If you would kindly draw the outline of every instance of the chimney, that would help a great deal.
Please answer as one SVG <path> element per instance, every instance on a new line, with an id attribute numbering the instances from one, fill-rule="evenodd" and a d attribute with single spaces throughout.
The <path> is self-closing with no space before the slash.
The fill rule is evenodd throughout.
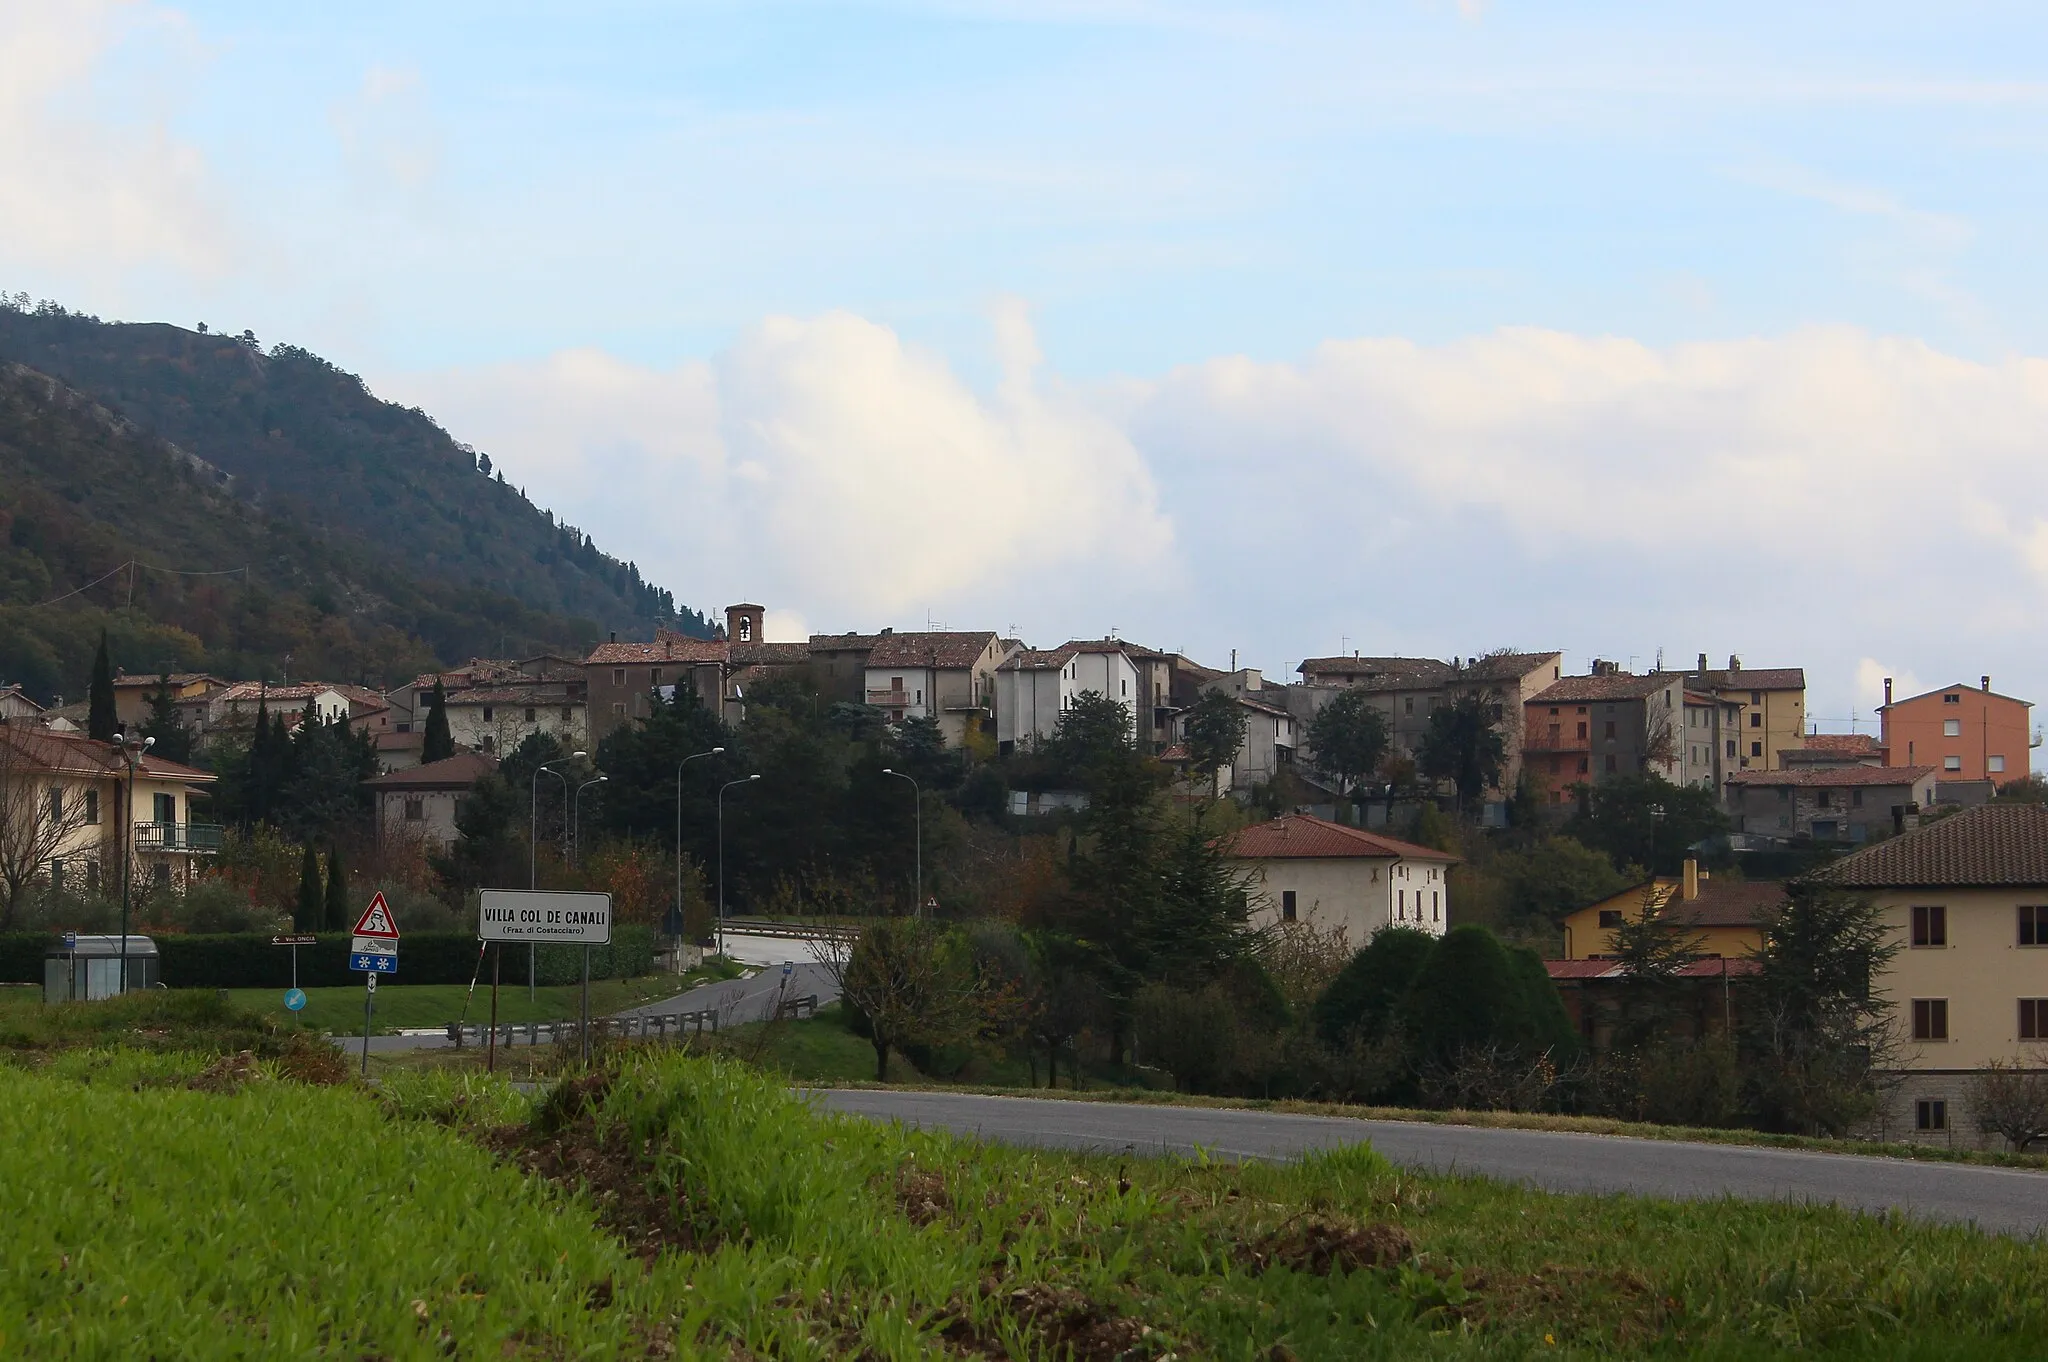
<path id="1" fill-rule="evenodd" d="M 1990 675 L 1986 674 L 1981 677 L 1981 689 L 1985 692 L 1991 691 L 1991 680 Z"/>
<path id="2" fill-rule="evenodd" d="M 1682 901 L 1690 902 L 1698 899 L 1700 878 L 1698 861 L 1694 858 L 1688 857 L 1683 864 L 1682 887 Z"/>
<path id="3" fill-rule="evenodd" d="M 1728 670 L 1732 672 L 1740 671 L 1742 666 L 1740 656 L 1730 654 Z"/>
<path id="4" fill-rule="evenodd" d="M 615 645 L 617 641 L 617 635 L 615 630 L 610 632 L 609 641 Z"/>
<path id="5" fill-rule="evenodd" d="M 1708 655 L 1704 652 L 1698 653 L 1697 672 L 1704 673 L 1708 671 Z"/>
<path id="6" fill-rule="evenodd" d="M 1884 703 L 1887 707 L 1892 703 L 1893 697 L 1893 678 L 1887 677 L 1883 680 Z"/>
<path id="7" fill-rule="evenodd" d="M 1231 651 L 1231 670 L 1234 674 L 1238 669 L 1237 662 L 1238 654 L 1238 650 L 1234 648 Z"/>

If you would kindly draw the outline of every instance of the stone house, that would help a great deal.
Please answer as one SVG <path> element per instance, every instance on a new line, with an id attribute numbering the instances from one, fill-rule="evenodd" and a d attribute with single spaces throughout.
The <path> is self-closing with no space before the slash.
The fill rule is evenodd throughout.
<path id="1" fill-rule="evenodd" d="M 1935 803 L 1937 770 L 1933 767 L 1816 766 L 1802 765 L 1770 770 L 1737 771 L 1727 778 L 1724 806 L 1737 833 L 1780 842 L 1800 838 L 1822 843 L 1861 843 L 1902 830 Z"/>

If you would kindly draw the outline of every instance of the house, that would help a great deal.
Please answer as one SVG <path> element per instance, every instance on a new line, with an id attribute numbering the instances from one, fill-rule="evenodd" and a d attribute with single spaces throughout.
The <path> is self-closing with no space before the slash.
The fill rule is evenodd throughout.
<path id="1" fill-rule="evenodd" d="M 598 647 L 584 660 L 587 742 L 591 750 L 614 730 L 649 714 L 660 692 L 681 684 L 696 694 L 700 702 L 734 724 L 742 718 L 746 689 L 768 676 L 802 674 L 810 667 L 810 651 L 806 643 L 770 643 L 763 641 L 766 608 L 749 602 L 727 607 L 726 637 L 703 640 L 660 628 L 650 643 L 611 641 Z"/>
<path id="2" fill-rule="evenodd" d="M 1677 784 L 1718 792 L 1727 774 L 1740 768 L 1739 751 L 1743 708 L 1739 703 L 1688 687 L 1683 693 L 1683 719 L 1673 745 L 1678 769 Z"/>
<path id="3" fill-rule="evenodd" d="M 1743 981 L 1760 973 L 1760 963 L 1752 958 L 1713 954 L 1680 967 L 1675 973 L 1677 1005 L 1669 1022 L 1674 1039 L 1692 1039 L 1733 1032 L 1741 1015 Z M 1608 1022 L 1614 1012 L 1612 995 L 1629 978 L 1626 966 L 1611 958 L 1545 960 L 1545 970 L 1556 987 L 1568 1017 L 1586 1045 L 1596 1051 L 1607 1049 L 1612 1037 Z"/>
<path id="4" fill-rule="evenodd" d="M 1727 778 L 1724 804 L 1735 832 L 1780 841 L 1803 838 L 1822 843 L 1860 843 L 1901 830 L 1936 802 L 1936 767 L 1821 766 L 1803 765 L 1774 770 L 1737 771 Z"/>
<path id="5" fill-rule="evenodd" d="M 411 838 L 443 848 L 457 840 L 456 817 L 476 782 L 497 769 L 497 757 L 474 750 L 462 751 L 448 758 L 381 775 L 364 782 L 376 801 L 376 823 L 381 839 Z"/>
<path id="6" fill-rule="evenodd" d="M 1534 775 L 1548 804 L 1565 805 L 1573 787 L 1616 776 L 1653 772 L 1677 783 L 1684 775 L 1684 699 L 1687 679 L 1679 673 L 1653 673 L 1642 677 L 1621 671 L 1612 663 L 1595 660 L 1591 674 L 1555 681 L 1524 704 L 1521 738 L 1525 769 Z"/>
<path id="7" fill-rule="evenodd" d="M 1134 707 L 1140 750 L 1152 755 L 1160 755 L 1175 742 L 1175 720 L 1182 711 L 1196 702 L 1204 691 L 1228 675 L 1203 667 L 1181 654 L 1127 645 L 1124 652 L 1137 672 Z"/>
<path id="8" fill-rule="evenodd" d="M 226 681 L 206 673 L 174 673 L 169 676 L 119 673 L 113 677 L 116 717 L 123 726 L 139 727 L 150 720 L 156 695 L 167 683 L 173 705 L 186 728 L 196 733 L 204 730 L 212 697 L 229 688 Z"/>
<path id="9" fill-rule="evenodd" d="M 1052 651 L 1020 650 L 1005 658 L 996 669 L 995 706 L 998 750 L 1004 753 L 1041 746 L 1052 737 L 1060 718 L 1085 693 L 1115 698 L 1131 708 L 1131 741 L 1138 742 L 1139 730 L 1136 700 L 1141 699 L 1139 670 L 1120 643 L 1106 641 L 1072 642 Z"/>
<path id="10" fill-rule="evenodd" d="M 806 646 L 812 680 L 822 698 L 830 702 L 864 704 L 868 660 L 881 634 L 846 633 L 835 635 L 811 635 Z"/>
<path id="11" fill-rule="evenodd" d="M 487 754 L 511 752 L 531 734 L 547 734 L 556 738 L 566 752 L 587 749 L 587 712 L 580 683 L 542 682 L 519 685 L 486 685 L 446 691 L 446 712 L 451 737 L 457 747 Z M 419 718 L 412 726 L 424 733 L 426 706 L 422 705 Z"/>
<path id="12" fill-rule="evenodd" d="M 883 710 L 889 724 L 898 724 L 913 718 L 935 718 L 949 746 L 960 746 L 971 733 L 980 734 L 991 717 L 996 704 L 997 672 L 1010 652 L 993 631 L 936 631 L 899 633 L 885 629 L 869 650 L 864 669 L 864 701 Z"/>
<path id="13" fill-rule="evenodd" d="M 1886 1116 L 1886 1128 L 1944 1140 L 1956 1129 L 1975 1133 L 1969 1102 L 1971 1078 L 1995 1060 L 2041 1065 L 2048 1057 L 2048 808 L 2014 803 L 1966 810 L 1864 848 L 1807 875 L 1804 882 L 1866 894 L 1879 907 L 1890 940 L 1900 947 L 1876 987 L 1892 1006 L 1900 1057 L 1897 1090 Z"/>
<path id="14" fill-rule="evenodd" d="M 2030 703 L 1991 691 L 1991 677 L 1985 674 L 1976 688 L 1960 683 L 1894 702 L 1891 677 L 1884 680 L 1885 703 L 1879 710 L 1886 764 L 1907 767 L 1930 763 L 1938 767 L 1943 781 L 1990 781 L 2000 784 L 2027 777 L 2030 771 Z"/>
<path id="15" fill-rule="evenodd" d="M 1299 743 L 1297 722 L 1289 710 L 1242 695 L 1231 695 L 1230 699 L 1244 716 L 1244 738 L 1229 762 L 1215 773 L 1213 794 L 1219 797 L 1235 790 L 1247 791 L 1272 780 L 1281 770 L 1293 768 Z M 1177 713 L 1174 726 L 1175 742 L 1164 754 L 1169 761 L 1187 761 L 1186 734 L 1187 710 Z"/>
<path id="16" fill-rule="evenodd" d="M 1706 654 L 1701 653 L 1694 671 L 1686 676 L 1688 689 L 1737 706 L 1739 733 L 1728 735 L 1735 745 L 1731 769 L 1777 769 L 1782 763 L 1782 751 L 1802 747 L 1806 728 L 1803 668 L 1746 669 L 1738 656 L 1730 656 L 1727 669 L 1709 669 Z"/>
<path id="17" fill-rule="evenodd" d="M 1612 931 L 1627 921 L 1640 921 L 1645 911 L 1682 926 L 1690 937 L 1698 937 L 1702 954 L 1733 959 L 1748 959 L 1762 947 L 1762 926 L 1785 898 L 1784 885 L 1774 881 L 1747 881 L 1731 877 L 1717 880 L 1688 858 L 1679 878 L 1658 877 L 1629 887 L 1566 916 L 1563 923 L 1563 958 L 1572 961 L 1607 958 L 1613 954 Z"/>
<path id="18" fill-rule="evenodd" d="M 1241 829 L 1229 839 L 1225 852 L 1233 867 L 1244 875 L 1251 900 L 1253 926 L 1266 927 L 1285 921 L 1308 921 L 1326 929 L 1343 928 L 1353 947 L 1361 946 L 1377 931 L 1386 926 L 1412 927 L 1440 937 L 1447 928 L 1449 870 L 1459 860 L 1452 855 L 1305 814 L 1292 814 Z"/>
<path id="19" fill-rule="evenodd" d="M 132 771 L 125 755 L 115 745 L 24 723 L 0 724 L 0 857 L 34 862 L 31 872 L 47 883 L 109 893 L 118 882 L 123 856 L 132 856 L 133 882 L 138 888 L 189 884 L 196 864 L 220 851 L 222 828 L 193 821 L 194 804 L 215 779 L 213 774 L 141 752 Z"/>
<path id="20" fill-rule="evenodd" d="M 32 721 L 40 719 L 44 712 L 44 707 L 29 698 L 19 684 L 0 685 L 0 722 L 17 721 Z"/>
<path id="21" fill-rule="evenodd" d="M 241 682 L 208 697 L 206 731 L 253 728 L 258 709 L 265 709 L 273 719 L 283 715 L 288 727 L 295 728 L 310 701 L 321 722 L 334 722 L 350 717 L 355 702 L 338 686 L 316 683 L 277 686 L 262 682 Z M 374 692 L 361 691 L 364 696 L 374 696 Z M 363 688 L 350 687 L 349 691 L 359 691 Z"/>
<path id="22" fill-rule="evenodd" d="M 1502 653 L 1456 660 L 1353 656 L 1305 659 L 1298 667 L 1304 683 L 1288 688 L 1287 703 L 1305 734 L 1320 708 L 1346 689 L 1366 690 L 1387 719 L 1390 755 L 1412 761 L 1417 758 L 1434 710 L 1475 689 L 1491 694 L 1502 706 L 1506 760 L 1501 787 L 1511 790 L 1519 781 L 1524 759 L 1519 729 L 1527 702 L 1562 676 L 1560 652 Z M 1303 758 L 1313 764 L 1313 750 L 1304 742 Z"/>

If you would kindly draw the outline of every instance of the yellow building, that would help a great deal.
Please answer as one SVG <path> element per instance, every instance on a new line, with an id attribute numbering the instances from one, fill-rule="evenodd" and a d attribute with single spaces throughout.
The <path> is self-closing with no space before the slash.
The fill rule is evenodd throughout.
<path id="1" fill-rule="evenodd" d="M 2048 1064 L 2048 808 L 2032 805 L 1988 805 L 1950 816 L 1868 847 L 1811 874 L 1807 881 L 1869 894 L 1900 949 L 1877 986 L 1891 1004 L 1903 1078 L 1884 1119 L 1887 1133 L 1976 1144 L 1982 1139 L 1969 1106 L 1974 1077 L 1992 1060 Z"/>
<path id="2" fill-rule="evenodd" d="M 52 884 L 108 893 L 117 892 L 124 851 L 132 857 L 135 888 L 189 883 L 196 863 L 220 849 L 221 828 L 193 822 L 193 802 L 215 778 L 213 774 L 141 753 L 132 769 L 120 748 L 73 733 L 55 732 L 30 723 L 0 723 L 0 891 L 10 903 L 27 884 Z"/>
<path id="3" fill-rule="evenodd" d="M 1684 874 L 1677 879 L 1661 877 L 1636 885 L 1570 914 L 1564 921 L 1564 958 L 1568 960 L 1597 960 L 1613 954 L 1612 931 L 1627 921 L 1640 921 L 1645 911 L 1670 918 L 1692 930 L 1702 940 L 1701 953 L 1728 959 L 1746 959 L 1761 946 L 1760 922 L 1785 899 L 1783 885 L 1770 881 L 1714 880 L 1693 861 L 1686 861 Z"/>
<path id="4" fill-rule="evenodd" d="M 1802 748 L 1806 733 L 1803 668 L 1743 668 L 1739 658 L 1730 656 L 1728 669 L 1709 669 L 1703 653 L 1694 672 L 1687 676 L 1687 688 L 1740 707 L 1736 730 L 1721 738 L 1726 769 L 1778 769 L 1782 764 L 1780 752 Z"/>

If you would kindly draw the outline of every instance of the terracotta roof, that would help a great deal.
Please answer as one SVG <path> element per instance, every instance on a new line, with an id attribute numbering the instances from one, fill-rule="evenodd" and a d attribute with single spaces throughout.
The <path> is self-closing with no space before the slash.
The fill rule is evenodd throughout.
<path id="1" fill-rule="evenodd" d="M 972 667 L 996 640 L 993 631 L 894 633 L 879 637 L 869 655 L 868 664 L 871 668 L 894 666 L 951 668 L 955 669 Z"/>
<path id="2" fill-rule="evenodd" d="M 1732 670 L 1724 669 L 1691 672 L 1686 675 L 1696 683 L 1723 689 L 1768 691 L 1805 689 L 1804 671 L 1800 668 L 1755 669 L 1741 668 Z"/>
<path id="3" fill-rule="evenodd" d="M 320 694 L 333 692 L 349 698 L 346 690 L 339 686 L 325 683 L 307 683 L 288 685 L 269 685 L 259 682 L 241 682 L 231 686 L 217 698 L 229 702 L 234 702 L 263 699 L 276 703 L 303 702 Z"/>
<path id="4" fill-rule="evenodd" d="M 998 670 L 1054 669 L 1063 668 L 1073 660 L 1074 653 L 1068 649 L 1048 650 L 1036 650 L 1024 649 L 1014 654 L 1003 663 Z"/>
<path id="5" fill-rule="evenodd" d="M 1546 704 L 1596 702 L 1643 698 L 1663 688 L 1682 683 L 1682 677 L 1669 673 L 1642 676 L 1627 673 L 1565 677 L 1529 699 L 1529 704 Z"/>
<path id="6" fill-rule="evenodd" d="M 1935 766 L 1888 767 L 1847 765 L 1835 767 L 1814 766 L 1776 770 L 1739 770 L 1726 776 L 1727 784 L 1749 787 L 1840 787 L 1907 786 L 1938 770 Z"/>
<path id="7" fill-rule="evenodd" d="M 1657 894 L 1657 912 L 1661 915 L 1669 911 L 1674 920 L 1696 927 L 1736 927 L 1756 925 L 1762 915 L 1768 914 L 1785 900 L 1785 885 L 1776 881 L 1751 881 L 1702 877 L 1697 898 L 1690 901 L 1674 901 L 1681 888 L 1680 880 L 1660 878 L 1608 897 L 1606 904 L 1621 898 L 1640 905 L 1642 894 L 1654 884 Z"/>
<path id="8" fill-rule="evenodd" d="M 586 659 L 586 665 L 606 665 L 669 662 L 700 663 L 723 663 L 727 657 L 728 646 L 725 641 L 693 639 L 677 635 L 663 635 L 653 642 L 625 643 L 609 643 L 598 646 Z"/>
<path id="9" fill-rule="evenodd" d="M 1809 734 L 1804 737 L 1801 749 L 1786 749 L 1793 751 L 1801 750 L 1860 755 L 1877 753 L 1881 750 L 1875 736 L 1867 734 Z"/>
<path id="10" fill-rule="evenodd" d="M 1298 667 L 1298 672 L 1306 678 L 1323 675 L 1348 677 L 1353 685 L 1376 690 L 1427 688 L 1446 684 L 1454 670 L 1448 663 L 1435 659 L 1354 656 L 1305 659 Z"/>
<path id="11" fill-rule="evenodd" d="M 160 675 L 132 674 L 123 672 L 113 676 L 113 685 L 117 687 L 150 687 L 158 685 L 165 678 Z M 171 673 L 167 678 L 172 685 L 181 687 L 199 682 L 213 682 L 223 685 L 227 684 L 220 678 L 204 673 Z"/>
<path id="12" fill-rule="evenodd" d="M 1991 804 L 1945 817 L 1851 854 L 1802 878 L 1808 882 L 1858 888 L 2013 886 L 2048 886 L 2048 807 L 2026 804 Z"/>
<path id="13" fill-rule="evenodd" d="M 113 776 L 126 774 L 126 760 L 115 746 L 72 733 L 21 724 L 0 725 L 0 743 L 11 747 L 33 768 L 57 773 L 93 776 Z M 146 754 L 138 759 L 137 770 L 146 776 L 196 783 L 209 783 L 217 779 L 213 773 Z"/>
<path id="14" fill-rule="evenodd" d="M 1383 858 L 1427 860 L 1454 863 L 1460 859 L 1454 855 L 1303 814 L 1292 814 L 1241 829 L 1229 841 L 1226 854 L 1237 859 L 1314 858 Z"/>
<path id="15" fill-rule="evenodd" d="M 571 696 L 563 681 L 537 682 L 530 686 L 482 686 L 449 692 L 446 698 L 450 707 L 462 705 L 524 705 L 549 706 L 582 702 Z"/>
<path id="16" fill-rule="evenodd" d="M 380 790 L 413 788 L 466 789 L 497 768 L 497 758 L 480 752 L 464 751 L 438 761 L 368 779 L 363 782 L 365 786 Z"/>
<path id="17" fill-rule="evenodd" d="M 1103 639 L 1099 640 L 1071 640 L 1062 646 L 1064 650 L 1074 653 L 1096 653 L 1101 654 L 1116 653 L 1130 655 L 1133 650 L 1130 645 L 1116 639 Z"/>
<path id="18" fill-rule="evenodd" d="M 1169 764 L 1183 763 L 1192 760 L 1191 754 L 1185 743 L 1175 743 L 1166 747 L 1159 755 L 1159 760 Z"/>
<path id="19" fill-rule="evenodd" d="M 803 665 L 809 662 L 810 646 L 807 642 L 754 642 L 728 644 L 728 663 L 734 667 Z"/>
<path id="20" fill-rule="evenodd" d="M 1266 713 L 1278 717 L 1289 718 L 1293 717 L 1290 710 L 1240 696 L 1235 698 L 1240 705 L 1246 708 Z"/>
<path id="21" fill-rule="evenodd" d="M 847 633 L 836 635 L 810 635 L 807 646 L 812 651 L 857 651 L 871 649 L 881 636 L 872 634 Z"/>
<path id="22" fill-rule="evenodd" d="M 1563 655 L 1559 652 L 1540 652 L 1536 653 L 1506 653 L 1479 657 L 1459 672 L 1459 679 L 1469 681 L 1485 681 L 1518 679 L 1545 665 L 1558 666 Z"/>
<path id="23" fill-rule="evenodd" d="M 1903 698 L 1878 708 L 1880 713 L 1895 706 L 1959 691 L 1971 694 L 1996 698 L 2032 707 L 2032 702 L 2028 702 L 1996 692 L 1983 689 L 1980 685 L 1961 683 L 1954 685 L 1939 687 L 1915 696 Z"/>
<path id="24" fill-rule="evenodd" d="M 1552 980 L 1577 980 L 1616 979 L 1624 977 L 1625 972 L 1620 962 L 1609 959 L 1585 959 L 1581 960 L 1545 960 L 1544 965 Z M 1718 979 L 1724 976 L 1739 977 L 1758 973 L 1762 968 L 1758 961 L 1744 957 L 1710 957 L 1689 963 L 1677 971 L 1677 978 Z"/>
<path id="25" fill-rule="evenodd" d="M 423 748 L 424 744 L 424 734 L 418 731 L 400 732 L 394 730 L 374 734 L 373 741 L 379 751 L 400 751 Z"/>

